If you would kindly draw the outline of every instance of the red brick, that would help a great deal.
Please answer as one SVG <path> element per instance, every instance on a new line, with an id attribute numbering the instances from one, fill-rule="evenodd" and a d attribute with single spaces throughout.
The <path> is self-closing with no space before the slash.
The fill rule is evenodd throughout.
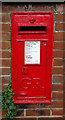
<path id="1" fill-rule="evenodd" d="M 53 101 L 52 106 L 52 108 L 63 108 L 63 101 Z"/>
<path id="2" fill-rule="evenodd" d="M 33 5 L 32 9 L 36 11 L 53 11 L 54 6 L 52 5 L 48 5 L 50 6 L 43 4 L 39 5 L 38 3 L 37 5 Z"/>
<path id="3" fill-rule="evenodd" d="M 5 88 L 9 85 L 2 85 L 2 92 L 4 89 L 4 91 L 8 90 Z"/>
<path id="4" fill-rule="evenodd" d="M 65 48 L 65 41 L 54 41 L 54 49 L 61 49 Z"/>
<path id="5" fill-rule="evenodd" d="M 65 107 L 65 101 L 63 101 L 64 109 Z"/>
<path id="6" fill-rule="evenodd" d="M 47 103 L 43 104 L 45 103 L 40 103 L 39 106 L 39 108 L 52 108 L 52 103 Z"/>
<path id="7" fill-rule="evenodd" d="M 0 85 L 0 91 L 2 91 L 2 85 Z"/>
<path id="8" fill-rule="evenodd" d="M 2 22 L 0 25 L 0 34 L 2 30 Z M 2 33 L 0 36 L 0 39 L 2 39 Z"/>
<path id="9" fill-rule="evenodd" d="M 10 73 L 10 68 L 0 68 L 0 75 L 9 75 Z"/>
<path id="10" fill-rule="evenodd" d="M 65 23 L 55 23 L 55 30 L 58 31 L 65 31 Z"/>
<path id="11" fill-rule="evenodd" d="M 10 17 L 9 14 L 5 13 L 6 14 L 2 14 L 2 22 L 10 22 L 9 17 Z"/>
<path id="12" fill-rule="evenodd" d="M 53 99 L 55 100 L 63 100 L 63 92 L 53 92 Z M 58 101 L 58 102 L 59 102 L 60 101 Z"/>
<path id="13" fill-rule="evenodd" d="M 63 74 L 64 70 L 63 67 L 54 67 L 53 70 L 53 74 Z"/>
<path id="14" fill-rule="evenodd" d="M 19 4 L 21 5 L 14 4 L 14 5 L 10 3 L 10 5 L 6 6 L 8 5 L 2 5 L 2 12 L 5 13 L 15 12 L 20 11 L 24 11 L 24 9 L 23 5 Z"/>
<path id="15" fill-rule="evenodd" d="M 7 13 L 13 11 L 14 7 L 9 5 L 8 6 L 6 5 L 2 5 L 2 11 L 3 13 Z"/>
<path id="16" fill-rule="evenodd" d="M 65 4 L 63 4 L 63 10 L 65 13 Z"/>
<path id="17" fill-rule="evenodd" d="M 0 42 L 0 49 L 2 49 L 2 42 Z"/>
<path id="18" fill-rule="evenodd" d="M 24 116 L 24 110 L 17 110 L 17 115 L 15 117 L 16 119 L 19 115 L 19 117 Z"/>
<path id="19" fill-rule="evenodd" d="M 65 34 L 62 32 L 54 32 L 54 40 L 65 40 Z"/>
<path id="20" fill-rule="evenodd" d="M 54 59 L 54 66 L 64 66 L 65 64 L 65 58 L 64 60 L 62 59 Z"/>
<path id="21" fill-rule="evenodd" d="M 61 12 L 65 11 L 64 10 L 63 6 L 64 8 L 63 4 L 56 4 L 56 11 Z"/>
<path id="22" fill-rule="evenodd" d="M 10 42 L 2 42 L 2 49 L 10 49 Z M 1 43 L 1 42 L 0 41 L 0 43 Z"/>
<path id="23" fill-rule="evenodd" d="M 63 89 L 65 94 L 65 78 L 64 80 L 64 84 Z"/>
<path id="24" fill-rule="evenodd" d="M 62 50 L 54 50 L 53 52 L 53 56 L 56 58 L 61 58 L 65 57 L 65 49 L 64 51 Z"/>
<path id="25" fill-rule="evenodd" d="M 6 41 L 10 40 L 11 36 L 10 37 L 10 33 L 6 32 L 7 33 L 2 33 L 2 41 Z"/>
<path id="26" fill-rule="evenodd" d="M 52 111 L 52 115 L 63 115 L 63 109 L 57 109 L 59 110 L 53 109 Z"/>
<path id="27" fill-rule="evenodd" d="M 11 60 L 9 59 L 5 59 L 1 60 L 0 58 L 0 66 L 7 67 L 9 67 L 11 64 Z"/>
<path id="28" fill-rule="evenodd" d="M 2 66 L 2 59 L 0 59 L 0 66 Z"/>
<path id="29" fill-rule="evenodd" d="M 65 21 L 65 14 L 55 14 L 55 21 Z"/>
<path id="30" fill-rule="evenodd" d="M 2 110 L 2 117 L 5 117 L 5 114 L 7 114 L 7 111 Z"/>
<path id="31" fill-rule="evenodd" d="M 0 58 L 2 58 L 2 51 L 0 51 Z"/>
<path id="32" fill-rule="evenodd" d="M 65 102 L 65 92 L 63 95 L 63 99 Z"/>
<path id="33" fill-rule="evenodd" d="M 65 116 L 65 109 L 64 107 L 63 113 Z"/>
<path id="34" fill-rule="evenodd" d="M 63 75 L 65 75 L 65 66 L 63 70 Z"/>
<path id="35" fill-rule="evenodd" d="M 50 110 L 48 109 L 44 110 L 27 110 L 26 112 L 26 116 L 43 116 L 50 115 Z"/>
<path id="36" fill-rule="evenodd" d="M 63 78 L 65 81 L 65 76 L 63 74 Z"/>
<path id="37" fill-rule="evenodd" d="M 2 84 L 9 84 L 10 80 L 10 76 L 6 77 L 0 77 L 1 81 L 2 79 Z"/>
<path id="38" fill-rule="evenodd" d="M 45 117 L 40 118 L 42 117 L 38 118 L 38 120 L 64 120 L 63 117 L 51 117 L 49 118 L 47 117 L 43 118 Z"/>
<path id="39" fill-rule="evenodd" d="M 0 84 L 2 84 L 2 77 L 0 77 Z"/>
<path id="40" fill-rule="evenodd" d="M 0 22 L 2 22 L 2 14 L 0 14 Z"/>
<path id="41" fill-rule="evenodd" d="M 30 104 L 29 103 L 28 108 L 37 108 L 37 104 Z"/>
<path id="42" fill-rule="evenodd" d="M 0 58 L 10 58 L 10 52 L 8 51 L 0 51 Z"/>
<path id="43" fill-rule="evenodd" d="M 14 118 L 14 120 L 37 120 L 37 118 L 30 118 L 24 117 L 26 118 Z"/>
<path id="44" fill-rule="evenodd" d="M 63 83 L 63 76 L 53 76 L 53 82 L 56 83 Z"/>
<path id="45" fill-rule="evenodd" d="M 0 112 L 0 119 L 2 120 L 2 109 Z M 0 109 L 1 109 L 1 108 L 0 107 Z"/>
<path id="46" fill-rule="evenodd" d="M 55 91 L 63 91 L 63 84 L 53 84 L 52 86 L 52 90 Z"/>
<path id="47" fill-rule="evenodd" d="M 2 24 L 2 31 L 5 32 L 10 32 L 11 31 L 10 26 L 10 24 Z M 0 29 L 0 31 L 1 31 L 1 30 Z"/>
<path id="48" fill-rule="evenodd" d="M 20 109 L 26 109 L 37 108 L 37 104 L 33 104 L 29 103 L 30 104 L 22 104 L 24 105 L 20 104 L 19 106 L 17 106 L 18 111 Z"/>

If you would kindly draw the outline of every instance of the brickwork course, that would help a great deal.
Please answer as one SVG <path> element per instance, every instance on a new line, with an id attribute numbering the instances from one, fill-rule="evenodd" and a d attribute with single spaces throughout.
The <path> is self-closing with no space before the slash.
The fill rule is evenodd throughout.
<path id="1" fill-rule="evenodd" d="M 0 86 L 2 85 L 2 90 L 6 90 L 6 88 L 10 81 L 11 77 L 11 12 L 33 11 L 53 11 L 54 13 L 54 25 L 53 42 L 53 66 L 52 83 L 52 103 L 48 104 L 21 104 L 17 107 L 18 113 L 15 119 L 20 120 L 18 119 L 25 120 L 54 120 L 59 119 L 57 120 L 61 120 L 65 119 L 62 117 L 65 116 L 65 112 L 64 114 L 65 108 L 64 109 L 65 104 L 65 100 L 64 102 L 65 97 L 65 93 L 64 95 L 65 90 L 64 83 L 65 65 L 65 4 L 61 3 L 3 3 L 2 6 L 2 13 L 0 13 L 2 16 L 2 22 L 0 22 L 1 25 L 2 23 L 2 30 L 0 30 L 0 35 L 2 32 L 2 39 L 0 39 L 0 79 L 2 80 L 2 84 L 0 82 Z M 2 112 L 2 117 L 4 120 L 4 116 L 5 112 L 3 110 Z M 2 69 L 2 73 L 1 75 L 1 71 Z M 1 56 L 2 53 L 2 58 Z M 1 88 L 0 91 L 1 93 Z M 2 47 L 1 45 L 2 43 Z"/>

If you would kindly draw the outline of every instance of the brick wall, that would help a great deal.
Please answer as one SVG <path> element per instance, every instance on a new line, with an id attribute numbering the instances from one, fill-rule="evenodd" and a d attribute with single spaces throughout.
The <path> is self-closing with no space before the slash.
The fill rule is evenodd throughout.
<path id="1" fill-rule="evenodd" d="M 0 77 L 2 80 L 2 89 L 5 90 L 10 80 L 11 76 L 11 12 L 14 11 L 54 11 L 54 31 L 53 48 L 53 69 L 52 86 L 52 103 L 50 104 L 22 104 L 17 107 L 18 111 L 18 113 L 16 117 L 14 118 L 21 118 L 21 120 L 43 120 L 43 118 L 45 118 L 44 120 L 49 120 L 51 117 L 51 120 L 57 120 L 54 118 L 59 118 L 59 120 L 61 120 L 63 117 L 63 102 L 65 105 L 65 102 L 63 100 L 63 71 L 65 74 L 65 68 L 64 70 L 65 62 L 65 33 L 64 35 L 65 29 L 65 4 L 60 3 L 30 3 L 32 4 L 28 3 L 3 3 L 2 8 L 2 13 L 1 12 L 0 14 L 2 14 L 2 23 L 0 21 L 0 23 L 2 26 L 2 31 L 0 31 L 0 35 L 2 32 L 2 40 L 0 40 L 0 46 L 2 42 L 2 49 L 0 49 L 0 55 L 2 54 L 2 58 L 0 57 L 0 72 L 2 68 L 2 75 Z M 4 116 L 5 112 L 3 110 L 2 114 L 2 118 L 4 118 Z M 2 59 L 2 64 L 1 65 L 1 61 Z M 1 88 L 0 90 L 1 92 Z M 65 94 L 64 95 L 65 97 Z M 55 119 L 52 119 L 53 118 Z M 1 74 L 1 72 L 0 73 Z"/>

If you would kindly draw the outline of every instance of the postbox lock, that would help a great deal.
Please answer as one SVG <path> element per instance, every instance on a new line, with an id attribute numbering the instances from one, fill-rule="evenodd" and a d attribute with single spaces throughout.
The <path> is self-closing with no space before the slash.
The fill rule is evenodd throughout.
<path id="1" fill-rule="evenodd" d="M 23 73 L 25 70 L 25 68 L 23 68 Z"/>
<path id="2" fill-rule="evenodd" d="M 28 68 L 25 66 L 23 66 L 22 71 L 23 74 L 27 74 L 28 72 Z"/>

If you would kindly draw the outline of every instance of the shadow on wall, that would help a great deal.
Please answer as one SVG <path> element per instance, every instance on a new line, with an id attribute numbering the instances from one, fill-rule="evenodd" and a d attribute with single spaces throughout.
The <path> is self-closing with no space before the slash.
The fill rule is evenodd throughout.
<path id="1" fill-rule="evenodd" d="M 33 105 L 31 104 L 18 104 L 17 107 L 19 109 L 17 113 L 17 116 L 19 116 L 23 114 L 24 110 L 24 109 L 28 109 L 30 105 Z M 45 115 L 45 111 L 43 110 L 38 111 L 40 110 L 36 110 L 36 114 L 37 116 L 37 114 L 41 116 L 44 115 Z M 40 105 L 44 106 L 45 105 L 41 103 Z M 34 112 L 35 110 L 31 110 Z"/>

